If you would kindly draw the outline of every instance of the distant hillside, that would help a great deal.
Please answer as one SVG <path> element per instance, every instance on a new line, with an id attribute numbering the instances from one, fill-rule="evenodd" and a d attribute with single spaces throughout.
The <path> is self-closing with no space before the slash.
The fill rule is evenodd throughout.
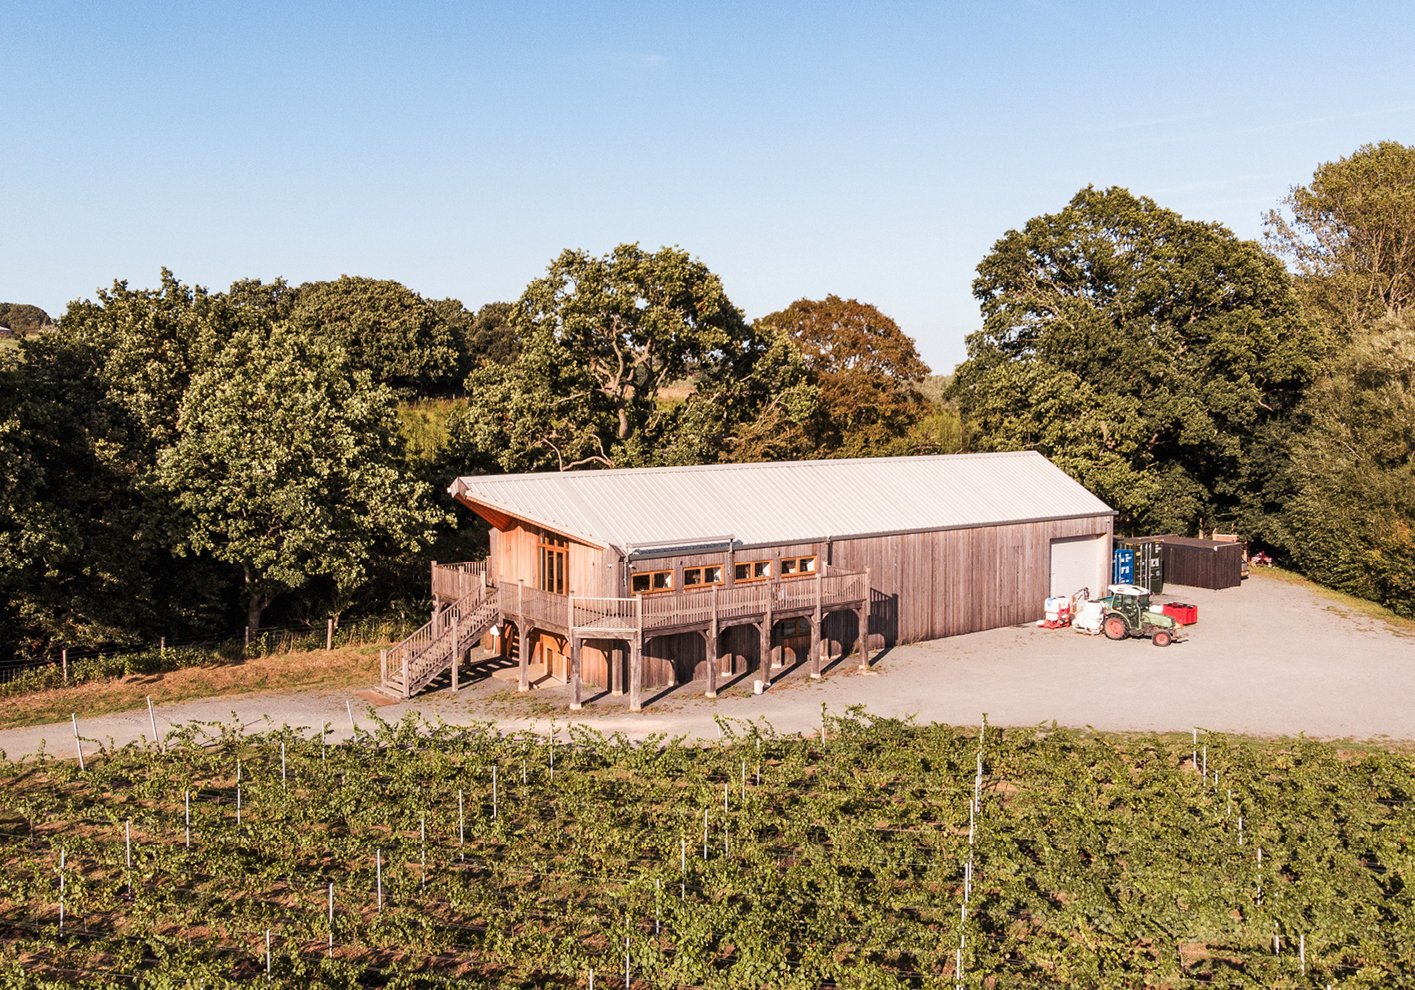
<path id="1" fill-rule="evenodd" d="M 54 322 L 43 309 L 29 304 L 11 303 L 0 303 L 0 327 L 5 327 L 13 331 L 16 336 L 27 336 L 52 327 Z"/>

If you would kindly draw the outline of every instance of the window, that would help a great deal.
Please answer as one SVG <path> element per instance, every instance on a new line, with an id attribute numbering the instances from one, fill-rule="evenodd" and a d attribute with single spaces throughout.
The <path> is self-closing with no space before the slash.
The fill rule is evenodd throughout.
<path id="1" fill-rule="evenodd" d="M 652 593 L 672 590 L 673 585 L 672 580 L 674 574 L 671 570 L 637 573 L 631 576 L 631 586 L 633 594 Z"/>
<path id="2" fill-rule="evenodd" d="M 781 560 L 781 574 L 782 578 L 813 575 L 816 571 L 816 556 L 800 558 L 786 559 Z"/>
<path id="3" fill-rule="evenodd" d="M 723 570 L 721 566 L 707 566 L 703 567 L 685 568 L 683 572 L 683 588 L 707 585 L 719 585 L 723 583 Z"/>
<path id="4" fill-rule="evenodd" d="M 739 582 L 761 580 L 771 578 L 771 561 L 756 561 L 736 564 L 734 570 L 734 581 Z"/>
<path id="5" fill-rule="evenodd" d="M 540 590 L 558 594 L 566 594 L 566 559 L 568 544 L 567 539 L 546 533 L 542 535 L 538 548 L 539 552 L 539 586 Z"/>

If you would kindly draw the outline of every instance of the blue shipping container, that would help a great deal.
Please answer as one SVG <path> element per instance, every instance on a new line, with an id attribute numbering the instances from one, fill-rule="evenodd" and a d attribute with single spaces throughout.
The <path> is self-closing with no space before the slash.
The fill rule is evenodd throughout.
<path id="1" fill-rule="evenodd" d="M 1112 584 L 1134 584 L 1134 575 L 1135 550 L 1116 547 L 1113 552 Z"/>

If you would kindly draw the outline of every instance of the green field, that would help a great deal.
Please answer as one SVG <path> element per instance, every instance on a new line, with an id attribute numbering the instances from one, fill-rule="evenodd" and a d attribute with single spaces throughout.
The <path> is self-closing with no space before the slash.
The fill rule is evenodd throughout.
<path id="1" fill-rule="evenodd" d="M 323 747 L 318 730 L 245 736 L 230 727 L 189 725 L 158 747 L 86 753 L 86 768 L 51 756 L 2 764 L 5 873 L 0 881 L 0 984 L 165 987 L 265 983 L 268 954 L 272 986 L 588 986 L 624 986 L 653 987 L 1093 987 L 1375 987 L 1401 984 L 1415 968 L 1415 916 L 1404 880 L 1411 867 L 1413 764 L 1404 754 L 1303 741 L 1261 742 L 1200 735 L 1196 769 L 1190 739 L 1112 737 L 1054 729 L 985 731 L 877 720 L 858 713 L 828 720 L 825 737 L 786 738 L 730 725 L 720 743 L 652 739 L 643 746 L 577 729 L 554 737 L 375 722 L 352 743 Z"/>

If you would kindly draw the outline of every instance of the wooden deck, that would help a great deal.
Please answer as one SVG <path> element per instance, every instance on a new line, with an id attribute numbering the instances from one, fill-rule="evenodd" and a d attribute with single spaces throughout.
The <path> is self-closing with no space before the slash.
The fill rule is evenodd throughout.
<path id="1" fill-rule="evenodd" d="M 685 633 L 699 633 L 705 637 L 708 675 L 707 696 L 715 697 L 719 634 L 728 626 L 756 625 L 763 644 L 761 678 L 767 687 L 771 682 L 770 645 L 773 624 L 785 618 L 808 618 L 812 625 L 811 676 L 820 675 L 820 626 L 824 615 L 846 609 L 860 613 L 859 629 L 868 629 L 869 571 L 839 571 L 807 577 L 754 582 L 732 587 L 638 595 L 627 599 L 552 594 L 518 583 L 499 587 L 501 614 L 516 625 L 524 644 L 532 631 L 546 631 L 569 639 L 571 648 L 572 711 L 581 705 L 580 651 L 584 640 L 622 641 L 628 647 L 630 710 L 642 709 L 642 649 L 647 638 Z M 521 667 L 528 665 L 528 651 L 522 649 Z M 519 688 L 530 688 L 523 675 Z M 859 647 L 863 658 L 865 646 L 862 636 Z"/>
<path id="2" fill-rule="evenodd" d="M 774 623 L 787 618 L 807 618 L 812 628 L 810 659 L 812 678 L 820 675 L 821 622 L 825 615 L 847 609 L 859 613 L 859 630 L 867 630 L 870 595 L 869 571 L 832 571 L 804 577 L 759 581 L 732 586 L 614 598 L 559 595 L 526 586 L 523 582 L 495 584 L 488 579 L 485 564 L 432 564 L 432 590 L 439 607 L 429 623 L 385 654 L 383 659 L 384 691 L 402 698 L 412 697 L 451 665 L 456 683 L 454 658 L 492 626 L 513 622 L 524 645 L 537 630 L 564 637 L 571 643 L 571 709 L 579 709 L 582 699 L 580 651 L 586 639 L 624 642 L 628 653 L 630 709 L 637 712 L 643 705 L 643 643 L 652 637 L 697 632 L 705 637 L 708 675 L 707 696 L 715 697 L 719 636 L 726 627 L 755 625 L 762 640 L 761 680 L 769 686 L 771 677 L 771 636 Z M 529 690 L 529 649 L 520 650 L 519 690 Z M 863 664 L 866 650 L 863 632 L 858 643 Z"/>

